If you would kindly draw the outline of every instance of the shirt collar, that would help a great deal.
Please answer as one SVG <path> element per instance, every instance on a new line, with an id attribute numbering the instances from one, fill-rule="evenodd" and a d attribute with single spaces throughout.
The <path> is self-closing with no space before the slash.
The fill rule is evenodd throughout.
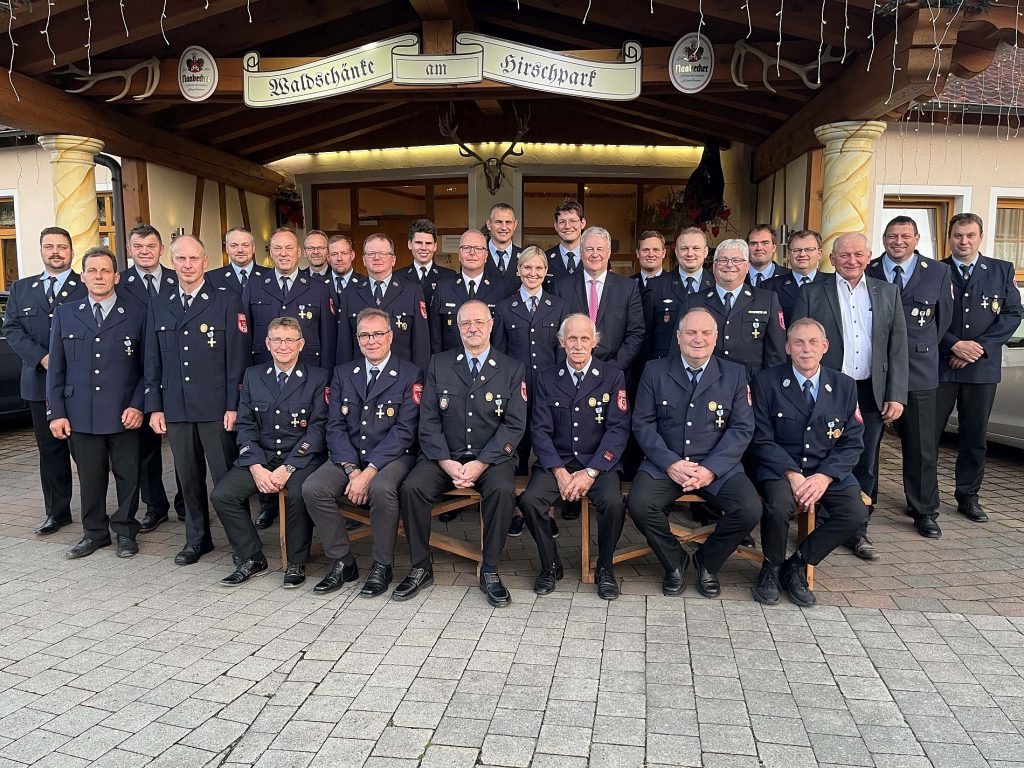
<path id="1" fill-rule="evenodd" d="M 460 274 L 465 285 L 468 286 L 470 280 L 474 281 L 476 288 L 478 289 L 482 286 L 485 275 L 486 274 L 482 273 L 475 277 L 469 277 L 465 272 L 461 272 Z"/>
<path id="2" fill-rule="evenodd" d="M 297 268 L 288 274 L 282 273 L 279 269 L 275 268 L 275 279 L 279 285 L 281 280 L 284 277 L 288 277 L 293 287 L 299 276 L 299 271 Z"/>
<path id="3" fill-rule="evenodd" d="M 845 287 L 849 292 L 854 293 L 866 287 L 866 277 L 862 276 L 856 287 L 852 286 L 846 279 L 837 273 L 836 274 L 837 284 Z"/>
<path id="4" fill-rule="evenodd" d="M 242 269 L 246 270 L 247 278 L 252 276 L 255 265 L 255 261 L 252 261 L 243 267 L 238 265 L 234 262 L 230 262 L 230 265 L 234 272 L 236 278 L 239 278 Z"/>
<path id="5" fill-rule="evenodd" d="M 379 371 L 383 373 L 386 368 L 391 356 L 390 352 L 389 355 L 382 361 L 378 364 L 374 365 L 369 360 L 364 357 L 364 361 L 366 366 L 367 376 L 367 380 L 369 380 L 370 371 L 371 367 L 376 367 Z"/>
<path id="6" fill-rule="evenodd" d="M 679 268 L 678 270 L 682 284 L 685 286 L 687 278 L 693 278 L 695 290 L 699 289 L 700 284 L 703 276 L 703 267 L 695 273 L 691 275 L 686 273 L 683 269 Z"/>
<path id="7" fill-rule="evenodd" d="M 716 284 L 716 290 L 720 298 L 724 303 L 726 293 L 733 295 L 732 296 L 734 304 L 737 296 L 737 295 L 742 288 L 742 286 L 730 290 L 726 289 L 720 285 Z"/>
<path id="8" fill-rule="evenodd" d="M 595 277 L 584 271 L 584 278 L 586 282 L 594 280 L 603 285 L 607 278 L 608 270 L 606 269 L 605 271 Z"/>
<path id="9" fill-rule="evenodd" d="M 389 288 L 393 273 L 389 273 L 384 279 L 380 280 L 370 277 L 369 280 L 371 291 L 371 293 L 376 283 L 379 282 L 383 284 L 383 290 L 386 292 Z"/>
<path id="10" fill-rule="evenodd" d="M 774 274 L 776 266 L 773 260 L 767 264 L 763 269 L 759 270 L 752 266 L 748 266 L 750 281 L 756 280 L 757 275 L 761 274 L 764 280 L 770 279 Z"/>
<path id="11" fill-rule="evenodd" d="M 798 284 L 802 283 L 805 277 L 809 279 L 812 283 L 815 279 L 818 272 L 816 268 L 806 275 L 801 275 L 797 272 L 793 272 L 792 275 Z"/>
<path id="12" fill-rule="evenodd" d="M 154 283 L 158 288 L 162 278 L 162 265 L 158 264 L 155 270 L 151 272 L 146 272 L 136 265 L 134 268 L 140 279 L 143 279 L 143 285 L 145 285 L 145 277 L 148 275 L 152 275 Z"/>
<path id="13" fill-rule="evenodd" d="M 497 250 L 499 250 L 495 242 L 492 240 L 488 242 L 489 252 L 492 259 L 497 264 Z M 506 259 L 511 260 L 513 245 L 510 243 L 507 247 L 502 249 L 505 251 Z"/>
<path id="14" fill-rule="evenodd" d="M 821 370 L 820 364 L 814 375 L 810 377 L 806 377 L 801 374 L 794 368 L 792 368 L 793 373 L 798 385 L 799 390 L 802 392 L 804 382 L 810 380 L 812 384 L 812 393 L 817 400 L 817 393 L 818 395 Z"/>
<path id="15" fill-rule="evenodd" d="M 48 272 L 42 273 L 40 280 L 46 280 L 53 277 L 56 281 L 54 284 L 55 293 L 65 282 L 72 271 L 70 268 L 53 276 Z"/>
<path id="16" fill-rule="evenodd" d="M 117 293 L 113 293 L 103 301 L 96 301 L 92 299 L 92 297 L 89 298 L 90 304 L 93 308 L 97 304 L 101 305 L 105 317 L 109 314 L 117 300 Z"/>
<path id="17" fill-rule="evenodd" d="M 915 251 L 904 263 L 898 264 L 890 258 L 887 253 L 883 255 L 882 259 L 884 271 L 887 275 L 891 276 L 895 267 L 899 265 L 905 278 L 914 271 L 919 254 Z"/>
<path id="18" fill-rule="evenodd" d="M 481 371 L 489 356 L 490 347 L 475 356 L 477 358 Z M 465 355 L 465 361 L 467 366 L 470 365 L 470 361 L 474 356 L 469 353 L 464 347 L 463 351 Z"/>
<path id="19" fill-rule="evenodd" d="M 698 378 L 705 370 L 710 361 L 710 357 L 707 361 L 698 368 L 696 368 Z M 684 368 L 694 368 L 688 362 L 685 357 L 681 355 L 682 365 L 683 363 Z"/>
<path id="20" fill-rule="evenodd" d="M 418 277 L 422 274 L 422 268 L 426 267 L 428 275 L 432 270 L 434 266 L 434 262 L 432 258 L 430 261 L 425 264 L 421 264 L 414 262 L 412 266 Z"/>
<path id="21" fill-rule="evenodd" d="M 566 256 L 570 251 L 570 250 L 565 247 L 564 243 L 560 242 L 558 246 L 560 254 L 564 261 Z M 573 250 L 571 252 L 575 254 L 575 257 L 578 261 L 580 258 L 580 247 L 579 245 Z"/>
<path id="22" fill-rule="evenodd" d="M 978 260 L 980 257 L 980 253 L 973 261 L 969 262 L 964 261 L 954 256 L 951 257 L 953 261 L 957 266 L 958 269 L 964 266 L 969 266 L 972 271 L 977 264 Z"/>
<path id="23" fill-rule="evenodd" d="M 178 291 L 179 299 L 183 297 L 186 293 L 194 300 L 196 296 L 200 293 L 203 288 L 205 284 L 205 279 L 191 292 L 187 292 L 179 286 Z"/>
<path id="24" fill-rule="evenodd" d="M 580 370 L 584 375 L 584 381 L 587 374 L 588 374 L 593 363 L 593 356 L 591 356 L 584 367 Z M 567 362 L 566 365 L 566 369 L 570 375 L 570 376 L 574 376 L 578 371 L 575 369 Z M 572 379 L 574 383 L 575 383 L 575 379 Z"/>
<path id="25" fill-rule="evenodd" d="M 519 292 L 520 296 L 524 303 L 528 304 L 531 296 L 524 285 L 521 285 Z M 542 296 L 544 288 L 540 287 L 535 295 L 538 300 L 538 304 Z"/>
<path id="26" fill-rule="evenodd" d="M 292 366 L 292 368 L 286 370 L 279 367 L 275 361 L 274 366 L 275 378 L 277 378 L 281 372 L 286 373 L 289 379 L 297 367 L 298 363 Z"/>

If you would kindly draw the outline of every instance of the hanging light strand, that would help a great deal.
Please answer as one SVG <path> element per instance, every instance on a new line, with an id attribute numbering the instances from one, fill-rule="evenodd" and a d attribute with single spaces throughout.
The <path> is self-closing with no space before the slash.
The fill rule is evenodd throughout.
<path id="1" fill-rule="evenodd" d="M 168 47 L 170 44 L 165 32 L 164 23 L 167 17 L 167 0 L 163 0 L 163 4 L 159 23 L 160 27 L 161 35 L 165 43 Z"/>
<path id="2" fill-rule="evenodd" d="M 867 73 L 871 71 L 871 66 L 875 49 L 875 18 L 877 6 L 874 0 L 873 0 L 870 21 L 870 31 L 868 37 L 871 43 L 871 48 L 866 68 Z"/>
<path id="3" fill-rule="evenodd" d="M 892 57 L 892 64 L 893 70 L 890 93 L 884 104 L 889 104 L 893 97 L 895 91 L 896 77 L 900 69 L 897 64 L 897 60 L 899 25 L 899 16 L 898 11 L 894 15 L 895 24 L 894 27 L 894 37 Z"/>
<path id="4" fill-rule="evenodd" d="M 56 56 L 49 34 L 49 30 L 52 14 L 52 10 L 55 4 L 52 0 L 47 0 L 47 19 L 42 33 L 45 38 L 47 46 L 51 54 L 53 67 L 57 65 Z"/>
<path id="5" fill-rule="evenodd" d="M 120 0 L 119 4 L 122 21 L 125 29 L 126 38 L 130 36 L 129 30 L 126 18 L 125 7 L 125 0 Z"/>
<path id="6" fill-rule="evenodd" d="M 8 19 L 8 34 L 11 50 L 8 73 L 10 86 L 18 101 L 20 102 L 20 96 L 14 83 L 13 76 L 13 67 L 15 56 L 15 50 L 18 44 L 15 41 L 13 35 L 13 22 L 15 18 L 14 7 L 12 2 L 9 10 Z"/>
<path id="7" fill-rule="evenodd" d="M 780 4 L 780 8 L 776 15 L 779 20 L 778 25 L 778 40 L 776 44 L 777 49 L 776 66 L 776 77 L 781 77 L 781 68 L 780 64 L 781 60 L 781 53 L 783 29 L 783 20 L 784 0 L 781 0 Z"/>
<path id="8" fill-rule="evenodd" d="M 87 41 L 85 45 L 87 62 L 87 72 L 92 75 L 91 62 L 91 42 L 92 24 L 91 7 L 90 0 L 86 0 L 85 6 L 86 12 L 85 20 L 87 21 Z"/>

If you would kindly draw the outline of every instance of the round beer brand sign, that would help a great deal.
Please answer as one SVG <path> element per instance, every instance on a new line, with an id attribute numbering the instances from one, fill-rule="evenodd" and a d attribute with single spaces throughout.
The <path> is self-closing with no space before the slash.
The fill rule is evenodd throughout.
<path id="1" fill-rule="evenodd" d="M 709 39 L 701 33 L 689 33 L 681 38 L 672 49 L 668 63 L 670 80 L 677 90 L 689 94 L 700 92 L 710 83 L 714 70 L 714 49 Z"/>
<path id="2" fill-rule="evenodd" d="M 199 102 L 208 99 L 214 92 L 218 86 L 219 73 L 215 59 L 205 48 L 198 46 L 189 46 L 183 53 L 179 60 L 178 71 L 178 82 L 181 93 L 188 101 Z"/>

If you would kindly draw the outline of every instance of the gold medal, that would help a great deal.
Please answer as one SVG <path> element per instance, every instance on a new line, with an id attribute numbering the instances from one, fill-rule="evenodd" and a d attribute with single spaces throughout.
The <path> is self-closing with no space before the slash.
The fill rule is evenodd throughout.
<path id="1" fill-rule="evenodd" d="M 388 417 L 394 417 L 395 415 L 395 410 L 393 407 L 389 407 L 386 412 Z"/>
<path id="2" fill-rule="evenodd" d="M 597 399 L 595 397 L 591 397 L 588 402 L 589 406 L 592 407 L 596 407 L 597 403 Z"/>
<path id="3" fill-rule="evenodd" d="M 204 323 L 200 325 L 200 332 L 205 333 L 208 331 L 208 325 Z"/>
<path id="4" fill-rule="evenodd" d="M 993 313 L 999 313 L 1000 309 L 1000 303 L 998 299 L 992 299 L 991 306 Z"/>
<path id="5" fill-rule="evenodd" d="M 610 394 L 605 392 L 602 396 L 602 402 L 607 404 L 610 400 Z"/>
<path id="6" fill-rule="evenodd" d="M 715 412 L 718 410 L 718 406 L 717 402 L 713 401 L 709 401 L 708 408 L 710 412 Z"/>
<path id="7" fill-rule="evenodd" d="M 493 400 L 494 396 L 491 392 L 487 392 L 485 395 L 485 400 L 489 402 Z"/>
<path id="8" fill-rule="evenodd" d="M 349 407 L 346 403 L 341 406 L 341 414 L 347 416 L 349 412 Z"/>
<path id="9" fill-rule="evenodd" d="M 916 307 L 914 307 L 911 311 L 911 315 L 916 317 L 917 316 L 918 316 L 920 310 Z"/>

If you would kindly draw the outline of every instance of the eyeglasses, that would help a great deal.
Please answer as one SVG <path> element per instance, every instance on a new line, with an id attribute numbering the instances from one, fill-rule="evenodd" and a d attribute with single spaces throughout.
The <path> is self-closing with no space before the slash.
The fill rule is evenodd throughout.
<path id="1" fill-rule="evenodd" d="M 479 327 L 484 327 L 492 321 L 489 317 L 485 319 L 470 319 L 457 321 L 460 328 L 469 328 L 474 326 Z"/>
<path id="2" fill-rule="evenodd" d="M 291 338 L 267 337 L 270 344 L 279 346 L 292 345 L 298 344 L 303 339 L 299 338 Z"/>
<path id="3" fill-rule="evenodd" d="M 812 254 L 816 252 L 822 250 L 818 247 L 810 247 L 806 248 L 788 248 L 788 253 L 798 255 L 803 254 Z"/>
<path id="4" fill-rule="evenodd" d="M 327 247 L 313 246 L 306 246 L 305 249 L 307 251 L 319 252 L 323 252 L 327 251 Z"/>
<path id="5" fill-rule="evenodd" d="M 459 248 L 460 252 L 465 253 L 482 253 L 488 250 L 486 246 L 476 246 L 460 245 Z"/>
<path id="6" fill-rule="evenodd" d="M 381 341 L 393 332 L 390 330 L 385 331 L 373 332 L 362 332 L 357 334 L 356 337 L 359 342 L 366 342 L 372 340 L 377 341 Z"/>
<path id="7" fill-rule="evenodd" d="M 364 254 L 365 258 L 380 258 L 385 259 L 393 256 L 394 254 L 391 252 L 373 251 L 375 252 L 367 252 Z"/>
<path id="8" fill-rule="evenodd" d="M 743 258 L 714 258 L 714 263 L 726 265 L 731 265 L 735 266 L 747 263 L 748 260 Z"/>

